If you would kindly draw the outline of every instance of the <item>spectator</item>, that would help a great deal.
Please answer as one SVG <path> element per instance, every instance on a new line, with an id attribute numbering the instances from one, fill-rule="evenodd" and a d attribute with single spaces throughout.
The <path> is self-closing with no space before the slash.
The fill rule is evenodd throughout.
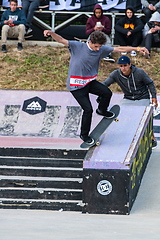
<path id="1" fill-rule="evenodd" d="M 146 20 L 146 24 L 148 22 L 151 17 L 152 14 L 156 11 L 158 11 L 160 14 L 160 1 L 158 0 L 141 0 L 141 4 L 143 5 L 143 11 L 145 15 Z"/>
<path id="2" fill-rule="evenodd" d="M 37 8 L 38 10 L 39 4 L 40 6 L 39 0 L 23 0 L 22 3 L 22 8 L 25 14 L 27 20 L 26 25 L 26 34 L 28 34 L 32 32 L 32 30 L 31 26 L 34 14 L 34 12 Z"/>
<path id="3" fill-rule="evenodd" d="M 17 38 L 18 36 L 18 44 L 17 46 L 18 50 L 22 50 L 23 48 L 22 44 L 24 37 L 25 33 L 25 29 L 26 19 L 24 12 L 18 8 L 17 7 L 17 0 L 11 0 L 10 3 L 10 8 L 4 12 L 3 13 L 1 19 L 2 31 L 1 36 L 2 34 L 1 42 L 2 40 L 2 52 L 7 52 L 6 44 L 7 38 L 8 37 L 13 38 Z"/>
<path id="4" fill-rule="evenodd" d="M 157 12 L 153 13 L 151 18 L 145 25 L 143 33 L 145 40 L 145 45 L 149 52 L 149 54 L 146 53 L 145 56 L 146 58 L 150 58 L 151 47 L 153 46 L 156 47 L 160 47 L 160 13 L 156 11 Z"/>
<path id="5" fill-rule="evenodd" d="M 130 63 L 130 59 L 126 56 L 121 56 L 123 57 L 120 57 L 118 62 L 119 66 L 119 69 L 113 71 L 109 76 L 102 84 L 103 84 L 108 87 L 113 83 L 117 83 L 121 88 L 124 94 L 124 98 L 121 100 L 120 104 L 122 105 L 149 106 L 150 104 L 150 96 L 149 91 L 150 91 L 152 98 L 152 104 L 155 104 L 155 107 L 159 106 L 158 105 L 156 95 L 156 90 L 154 84 L 154 83 L 149 77 L 142 69 L 138 68 Z M 156 148 L 157 144 L 157 142 L 155 138 L 153 132 L 152 145 L 152 149 Z"/>
<path id="6" fill-rule="evenodd" d="M 115 38 L 119 45 L 122 46 L 131 46 L 136 47 L 141 43 L 142 39 L 142 34 L 143 24 L 141 20 L 134 15 L 134 9 L 130 6 L 128 6 L 126 10 L 126 16 L 121 18 L 116 24 L 115 27 Z M 131 56 L 136 56 L 136 52 L 135 51 L 131 51 Z M 127 52 L 123 53 L 121 54 L 127 54 Z"/>
<path id="7" fill-rule="evenodd" d="M 91 33 L 98 30 L 104 32 L 106 35 L 107 40 L 106 45 L 107 46 L 111 47 L 112 43 L 111 44 L 111 40 L 109 36 L 111 33 L 111 24 L 110 19 L 106 16 L 103 15 L 103 11 L 102 7 L 98 4 L 96 4 L 93 11 L 94 13 L 94 15 L 92 17 L 88 18 L 86 25 L 86 35 L 90 36 Z M 115 61 L 112 57 L 110 53 L 104 60 L 110 61 L 111 62 L 115 62 Z"/>

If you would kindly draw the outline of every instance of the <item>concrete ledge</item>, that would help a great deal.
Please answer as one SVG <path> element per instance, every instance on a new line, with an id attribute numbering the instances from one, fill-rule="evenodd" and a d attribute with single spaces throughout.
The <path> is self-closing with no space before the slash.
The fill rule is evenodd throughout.
<path id="1" fill-rule="evenodd" d="M 23 45 L 24 46 L 34 46 L 36 45 L 41 46 L 45 46 L 60 47 L 64 47 L 64 45 L 60 43 L 49 41 L 38 41 L 24 40 Z M 7 43 L 7 45 L 17 45 L 17 42 L 19 41 L 15 40 L 8 40 Z M 1 40 L 0 43 L 2 46 Z"/>
<path id="2" fill-rule="evenodd" d="M 129 214 L 136 198 L 140 184 L 152 151 L 152 124 L 153 118 L 152 111 L 152 107 L 136 106 L 131 107 L 129 106 L 121 106 L 121 110 L 118 117 L 119 119 L 118 123 L 113 122 L 112 124 L 99 139 L 101 145 L 89 150 L 84 160 L 83 167 L 83 213 L 97 213 L 104 214 L 102 213 L 115 214 Z"/>
<path id="3" fill-rule="evenodd" d="M 28 40 L 24 39 L 23 44 L 25 46 L 36 46 L 36 45 L 41 46 L 45 46 L 60 47 L 65 47 L 65 45 L 63 45 L 63 44 L 52 41 L 44 41 Z M 17 42 L 19 41 L 15 40 L 8 40 L 7 43 L 7 45 L 17 45 Z M 153 47 L 152 50 L 153 51 L 155 51 L 160 52 L 160 48 Z M 118 45 L 113 45 L 113 47 L 116 47 L 120 45 Z M 1 41 L 0 39 L 0 44 L 2 44 Z"/>

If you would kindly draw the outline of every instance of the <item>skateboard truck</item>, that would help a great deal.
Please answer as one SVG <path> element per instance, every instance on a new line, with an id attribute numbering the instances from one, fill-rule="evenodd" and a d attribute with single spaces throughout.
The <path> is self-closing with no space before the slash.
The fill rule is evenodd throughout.
<path id="1" fill-rule="evenodd" d="M 89 136 L 94 139 L 94 143 L 89 145 L 84 142 L 79 146 L 82 148 L 89 148 L 95 145 L 98 146 L 100 145 L 99 139 L 100 137 L 104 132 L 110 125 L 113 121 L 117 122 L 120 120 L 116 117 L 118 117 L 120 110 L 120 109 L 119 105 L 115 105 L 109 110 L 112 111 L 115 115 L 114 117 L 109 119 L 110 118 L 103 117 L 96 127 L 93 130 L 90 134 Z"/>

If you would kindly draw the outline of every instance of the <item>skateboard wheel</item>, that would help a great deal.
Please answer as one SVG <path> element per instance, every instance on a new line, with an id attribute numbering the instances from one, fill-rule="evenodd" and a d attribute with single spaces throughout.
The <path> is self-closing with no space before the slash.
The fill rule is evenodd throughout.
<path id="1" fill-rule="evenodd" d="M 100 142 L 96 142 L 96 146 L 99 146 L 100 144 Z"/>
<path id="2" fill-rule="evenodd" d="M 120 120 L 117 118 L 115 118 L 114 121 L 117 122 Z"/>

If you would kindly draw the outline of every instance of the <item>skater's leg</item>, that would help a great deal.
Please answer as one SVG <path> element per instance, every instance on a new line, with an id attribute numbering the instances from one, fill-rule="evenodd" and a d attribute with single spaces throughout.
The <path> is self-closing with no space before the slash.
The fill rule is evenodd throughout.
<path id="1" fill-rule="evenodd" d="M 93 81 L 89 84 L 90 88 L 90 90 L 89 88 L 90 93 L 94 94 L 98 96 L 100 96 L 100 100 L 98 108 L 96 111 L 97 114 L 104 116 L 108 118 L 110 118 L 114 117 L 114 113 L 113 113 L 109 111 L 107 111 L 107 109 L 109 105 L 112 94 L 111 90 L 107 87 L 99 82 L 95 80 L 96 81 Z"/>
<path id="2" fill-rule="evenodd" d="M 81 89 L 77 90 L 71 92 L 74 97 L 80 105 L 82 107 L 83 111 L 81 126 L 81 135 L 85 137 L 87 137 L 89 134 L 91 124 L 92 114 L 93 111 L 91 103 L 89 97 L 88 88 L 89 90 L 88 86 L 85 87 Z"/>

